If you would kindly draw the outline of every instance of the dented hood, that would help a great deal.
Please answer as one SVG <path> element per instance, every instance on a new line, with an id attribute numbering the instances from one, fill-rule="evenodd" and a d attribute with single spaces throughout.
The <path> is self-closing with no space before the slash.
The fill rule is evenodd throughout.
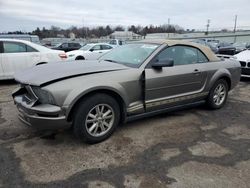
<path id="1" fill-rule="evenodd" d="M 32 85 L 39 86 L 65 79 L 84 75 L 95 74 L 105 72 L 116 71 L 120 70 L 129 69 L 126 66 L 114 63 L 104 61 L 98 62 L 100 61 L 75 61 L 73 62 L 65 62 L 46 64 L 35 66 L 15 74 L 14 77 L 16 81 L 22 84 L 27 84 Z"/>

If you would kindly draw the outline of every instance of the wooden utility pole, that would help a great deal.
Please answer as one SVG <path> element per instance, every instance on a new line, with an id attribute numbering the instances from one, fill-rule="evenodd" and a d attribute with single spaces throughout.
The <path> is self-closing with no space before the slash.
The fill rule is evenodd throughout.
<path id="1" fill-rule="evenodd" d="M 170 18 L 168 18 L 168 37 L 169 39 L 169 35 L 170 23 Z"/>
<path id="2" fill-rule="evenodd" d="M 237 21 L 237 15 L 235 15 L 234 28 L 234 44 L 236 41 L 236 35 Z"/>
<path id="3" fill-rule="evenodd" d="M 237 21 L 237 15 L 235 15 L 234 28 L 234 33 L 236 33 Z"/>
<path id="4" fill-rule="evenodd" d="M 208 18 L 206 27 L 207 29 L 205 34 L 208 35 L 210 23 L 210 19 L 209 20 Z"/>

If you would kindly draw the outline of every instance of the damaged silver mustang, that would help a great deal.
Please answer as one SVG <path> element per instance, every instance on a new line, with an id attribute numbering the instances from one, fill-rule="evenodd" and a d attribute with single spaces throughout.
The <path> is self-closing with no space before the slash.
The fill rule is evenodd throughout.
<path id="1" fill-rule="evenodd" d="M 13 92 L 13 97 L 16 105 L 19 111 L 19 117 L 21 121 L 28 125 L 41 129 L 62 129 L 72 127 L 76 135 L 88 143 L 96 143 L 104 140 L 110 136 L 114 131 L 118 124 L 124 122 L 138 118 L 183 107 L 206 102 L 210 108 L 215 109 L 221 108 L 226 102 L 229 90 L 233 89 L 239 81 L 241 72 L 239 62 L 231 59 L 223 60 L 217 58 L 209 48 L 188 42 L 180 41 L 170 41 L 160 40 L 158 41 L 143 41 L 118 47 L 103 56 L 97 61 L 88 61 L 66 62 L 63 64 L 54 64 L 37 66 L 15 75 L 15 80 L 20 84 L 20 88 Z"/>

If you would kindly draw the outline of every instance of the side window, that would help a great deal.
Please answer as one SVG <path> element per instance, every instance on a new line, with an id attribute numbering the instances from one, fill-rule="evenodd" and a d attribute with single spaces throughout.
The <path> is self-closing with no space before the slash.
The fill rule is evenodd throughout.
<path id="1" fill-rule="evenodd" d="M 3 49 L 4 53 L 17 53 L 26 52 L 26 45 L 21 43 L 11 42 L 3 42 Z"/>
<path id="2" fill-rule="evenodd" d="M 175 60 L 174 55 L 175 52 L 175 48 L 171 47 L 169 47 L 167 48 L 162 51 L 155 57 L 155 61 L 160 62 L 160 61 L 164 61 L 168 59 L 172 59 Z"/>
<path id="3" fill-rule="evenodd" d="M 74 47 L 78 48 L 79 47 L 80 49 L 81 45 L 78 43 L 74 43 Z"/>
<path id="4" fill-rule="evenodd" d="M 107 50 L 112 49 L 112 47 L 108 45 L 100 45 L 102 46 L 102 50 Z"/>
<path id="5" fill-rule="evenodd" d="M 165 49 L 157 55 L 156 60 L 157 61 L 163 61 L 169 59 L 173 59 L 174 61 L 174 65 L 182 65 L 193 64 L 198 62 L 198 55 L 197 51 L 199 51 L 195 48 L 187 46 L 173 46 Z"/>
<path id="6" fill-rule="evenodd" d="M 94 50 L 92 51 L 101 50 L 101 46 L 100 45 L 96 45 L 90 49 Z"/>
<path id="7" fill-rule="evenodd" d="M 81 46 L 77 43 L 69 43 L 69 47 L 75 47 L 76 48 Z"/>
<path id="8" fill-rule="evenodd" d="M 27 45 L 26 44 L 27 52 L 39 52 L 37 50 Z"/>
<path id="9" fill-rule="evenodd" d="M 68 48 L 68 43 L 64 43 L 60 46 L 63 48 Z"/>
<path id="10" fill-rule="evenodd" d="M 116 45 L 116 40 L 111 40 L 110 43 L 112 45 Z"/>
<path id="11" fill-rule="evenodd" d="M 206 56 L 201 52 L 198 50 L 197 49 L 198 57 L 198 63 L 203 63 L 208 62 L 208 60 Z"/>
<path id="12" fill-rule="evenodd" d="M 186 47 L 179 47 L 184 49 L 179 51 L 182 53 L 183 50 L 182 60 L 180 61 L 183 61 L 179 63 L 182 64 L 193 64 L 198 62 L 198 60 L 197 49 L 192 47 L 188 47 L 184 46 Z M 181 57 L 181 54 L 180 55 Z"/>

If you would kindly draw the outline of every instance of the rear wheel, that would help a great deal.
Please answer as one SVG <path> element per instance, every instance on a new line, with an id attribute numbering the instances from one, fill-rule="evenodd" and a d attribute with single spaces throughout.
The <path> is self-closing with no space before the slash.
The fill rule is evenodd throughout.
<path id="1" fill-rule="evenodd" d="M 86 59 L 82 56 L 78 56 L 74 59 L 77 60 L 84 60 Z"/>
<path id="2" fill-rule="evenodd" d="M 213 109 L 218 109 L 222 107 L 223 107 L 226 102 L 228 94 L 228 86 L 227 82 L 223 79 L 219 79 L 221 80 L 216 81 L 214 85 L 211 89 L 209 93 L 209 95 L 207 101 L 208 106 Z"/>
<path id="3" fill-rule="evenodd" d="M 115 99 L 110 96 L 106 94 L 96 94 L 90 97 L 89 97 L 82 101 L 78 109 L 74 119 L 74 131 L 75 135 L 84 141 L 91 144 L 100 142 L 106 139 L 111 136 L 119 122 L 120 116 L 120 111 L 119 106 Z"/>

